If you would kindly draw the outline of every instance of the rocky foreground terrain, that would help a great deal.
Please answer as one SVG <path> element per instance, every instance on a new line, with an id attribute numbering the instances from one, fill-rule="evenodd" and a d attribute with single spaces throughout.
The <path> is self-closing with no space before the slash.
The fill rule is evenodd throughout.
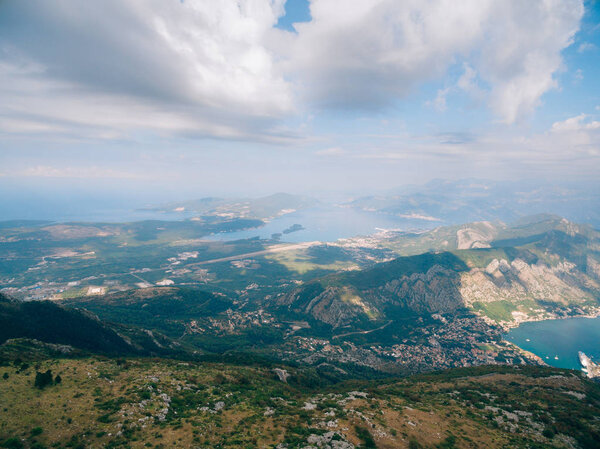
<path id="1" fill-rule="evenodd" d="M 24 340 L 12 340 L 1 346 L 2 361 L 0 383 L 0 446 L 8 448 L 138 448 L 147 447 L 320 449 L 389 448 L 600 448 L 600 387 L 572 371 L 538 367 L 508 367 L 504 366 L 458 369 L 397 380 L 351 382 L 332 384 L 315 374 L 314 370 L 279 365 L 255 364 L 244 366 L 222 363 L 197 363 L 145 358 L 47 358 L 45 345 Z"/>

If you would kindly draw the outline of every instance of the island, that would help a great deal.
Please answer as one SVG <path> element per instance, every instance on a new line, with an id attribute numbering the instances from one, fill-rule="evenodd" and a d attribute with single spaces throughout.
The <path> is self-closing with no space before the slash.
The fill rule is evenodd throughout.
<path id="1" fill-rule="evenodd" d="M 286 229 L 282 231 L 284 235 L 285 234 L 289 234 L 295 232 L 300 231 L 305 229 L 302 225 L 298 224 L 293 224 L 293 225 Z"/>

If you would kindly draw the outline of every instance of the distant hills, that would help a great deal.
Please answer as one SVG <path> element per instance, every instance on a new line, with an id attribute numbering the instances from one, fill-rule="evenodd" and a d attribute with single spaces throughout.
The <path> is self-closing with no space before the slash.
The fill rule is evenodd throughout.
<path id="1" fill-rule="evenodd" d="M 550 213 L 566 217 L 572 221 L 591 224 L 600 228 L 600 185 L 562 182 L 557 180 L 547 184 L 531 183 L 524 181 L 490 181 L 474 179 L 453 180 L 434 180 L 420 186 L 408 186 L 385 195 L 359 197 L 347 203 L 349 207 L 401 217 L 421 218 L 424 223 L 456 224 L 484 220 L 490 221 L 499 220 L 511 222 L 525 216 L 542 213 Z"/>
<path id="2" fill-rule="evenodd" d="M 276 193 L 268 196 L 257 198 L 221 198 L 209 197 L 188 201 L 170 203 L 153 207 L 152 210 L 171 212 L 184 212 L 196 214 L 200 216 L 216 216 L 228 218 L 247 218 L 268 220 L 284 214 L 316 206 L 319 202 L 315 199 L 310 197 L 285 193 Z"/>
<path id="3" fill-rule="evenodd" d="M 327 365 L 337 379 L 370 376 L 375 372 L 398 375 L 449 367 L 501 363 L 543 363 L 503 340 L 503 331 L 524 321 L 600 314 L 600 233 L 589 226 L 576 224 L 558 216 L 544 214 L 524 217 L 511 224 L 496 220 L 446 226 L 420 232 L 384 231 L 373 235 L 291 248 L 253 239 L 230 242 L 204 242 L 193 227 L 178 230 L 163 223 L 138 223 L 134 233 L 117 225 L 55 225 L 41 228 L 7 229 L 2 233 L 8 256 L 3 262 L 14 291 L 31 296 L 56 291 L 56 302 L 8 303 L 4 314 L 9 332 L 3 338 L 32 338 L 50 343 L 72 345 L 88 351 L 164 355 L 182 357 L 203 354 L 219 355 L 241 352 L 311 366 Z M 44 316 L 57 316 L 56 320 L 46 321 Z M 67 328 L 56 323 L 74 323 Z M 41 248 L 49 255 L 40 258 Z M 20 257 L 30 253 L 31 261 Z"/>

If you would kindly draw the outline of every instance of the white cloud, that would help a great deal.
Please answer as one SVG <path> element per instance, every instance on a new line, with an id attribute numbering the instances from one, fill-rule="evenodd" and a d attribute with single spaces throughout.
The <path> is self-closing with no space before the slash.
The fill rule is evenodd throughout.
<path id="1" fill-rule="evenodd" d="M 512 1 L 495 2 L 479 59 L 480 74 L 491 86 L 489 105 L 504 122 L 512 123 L 520 117 L 533 111 L 540 103 L 540 99 L 543 94 L 558 85 L 553 76 L 561 67 L 562 62 L 560 51 L 572 43 L 573 37 L 578 30 L 584 10 L 582 0 L 555 0 L 523 2 L 516 0 Z"/>
<path id="2" fill-rule="evenodd" d="M 589 116 L 582 113 L 580 115 L 563 120 L 565 121 L 555 122 L 552 126 L 552 131 L 557 132 L 582 131 L 587 130 L 596 130 L 600 129 L 600 121 L 596 121 L 588 120 Z"/>
<path id="3" fill-rule="evenodd" d="M 463 64 L 465 71 L 456 86 L 479 99 L 485 98 L 500 120 L 510 123 L 533 111 L 543 94 L 557 85 L 553 75 L 561 68 L 561 51 L 571 43 L 583 13 L 583 0 L 466 0 L 462 1 L 384 0 L 310 0 L 312 21 L 296 25 L 297 34 L 273 28 L 283 11 L 284 0 L 193 1 L 159 0 L 106 0 L 99 2 L 29 0 L 0 0 L 0 132 L 42 136 L 59 135 L 115 140 L 150 132 L 162 136 L 182 135 L 218 137 L 227 139 L 288 141 L 294 134 L 282 127 L 283 120 L 308 105 L 352 109 L 382 109 L 404 97 L 425 81 L 442 79 L 452 65 Z M 433 104 L 443 111 L 450 88 L 440 90 Z"/>
<path id="4" fill-rule="evenodd" d="M 295 25 L 298 32 L 291 53 L 293 70 L 302 82 L 309 101 L 328 107 L 373 109 L 384 107 L 410 92 L 415 86 L 425 81 L 441 77 L 452 64 L 462 60 L 490 86 L 488 104 L 503 122 L 512 123 L 535 108 L 543 94 L 557 85 L 552 75 L 562 66 L 560 52 L 569 45 L 578 29 L 583 12 L 582 0 L 506 1 L 476 0 L 461 1 L 379 0 L 341 3 L 337 0 L 311 0 L 312 21 Z"/>
<path id="5" fill-rule="evenodd" d="M 577 51 L 578 53 L 582 53 L 589 50 L 593 50 L 597 48 L 593 43 L 587 42 L 582 42 L 578 47 Z"/>
<path id="6" fill-rule="evenodd" d="M 600 122 L 591 120 L 588 116 L 582 115 L 556 123 L 546 131 L 528 136 L 524 136 L 515 128 L 503 128 L 502 132 L 492 129 L 461 139 L 446 138 L 437 134 L 429 135 L 414 135 L 398 136 L 394 139 L 371 138 L 371 151 L 354 152 L 349 156 L 377 164 L 374 169 L 382 170 L 395 166 L 399 173 L 406 167 L 418 167 L 429 175 L 433 172 L 456 176 L 482 176 L 486 177 L 505 176 L 526 177 L 531 180 L 540 177 L 556 177 L 597 178 L 598 169 L 600 162 Z"/>
<path id="7" fill-rule="evenodd" d="M 0 75 L 2 79 L 0 115 L 9 116 L 21 123 L 4 123 L 4 131 L 44 131 L 47 126 L 62 130 L 86 125 L 100 132 L 115 130 L 119 133 L 143 129 L 237 138 L 270 131 L 280 118 L 293 110 L 291 89 L 276 66 L 273 55 L 265 45 L 279 16 L 283 13 L 283 0 L 244 0 L 236 2 L 143 0 L 88 2 L 65 0 L 50 3 L 42 0 L 24 2 L 11 0 L 0 3 Z"/>
<path id="8" fill-rule="evenodd" d="M 470 50 L 473 41 L 481 32 L 479 25 L 487 13 L 486 2 L 475 1 L 455 2 L 443 1 L 437 2 L 378 0 L 341 3 L 335 0 L 312 0 L 311 5 L 312 21 L 295 25 L 298 32 L 293 48 L 293 68 L 306 87 L 306 93 L 310 100 L 327 107 L 378 108 L 388 105 L 392 99 L 408 94 L 418 83 L 443 75 L 448 65 L 453 62 L 456 55 Z"/>
<path id="9" fill-rule="evenodd" d="M 471 92 L 474 90 L 478 89 L 476 82 L 477 73 L 469 64 L 465 63 L 463 65 L 464 72 L 463 73 L 457 82 L 457 87 L 467 92 Z"/>
<path id="10" fill-rule="evenodd" d="M 435 109 L 440 112 L 442 112 L 446 111 L 447 107 L 446 98 L 449 92 L 450 92 L 450 88 L 445 88 L 443 89 L 439 89 L 437 92 L 436 98 L 433 100 L 432 104 Z"/>

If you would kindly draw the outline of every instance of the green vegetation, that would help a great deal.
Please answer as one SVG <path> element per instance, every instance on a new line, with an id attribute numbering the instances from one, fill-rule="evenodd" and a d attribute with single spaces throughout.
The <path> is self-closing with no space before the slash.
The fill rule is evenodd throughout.
<path id="1" fill-rule="evenodd" d="M 478 311 L 496 321 L 513 321 L 512 312 L 518 310 L 515 304 L 511 302 L 507 301 L 494 301 L 485 303 L 481 302 L 477 302 L 473 303 L 473 308 Z"/>
<path id="2" fill-rule="evenodd" d="M 582 449 L 599 447 L 600 387 L 569 371 L 523 366 L 481 366 L 396 379 L 391 376 L 449 366 L 495 362 L 526 363 L 520 354 L 501 341 L 501 329 L 481 319 L 473 311 L 499 322 L 511 322 L 516 311 L 521 318 L 546 313 L 580 314 L 598 305 L 598 233 L 555 219 L 538 219 L 514 227 L 485 223 L 443 228 L 420 234 L 402 234 L 365 247 L 322 245 L 256 255 L 276 242 L 254 239 L 232 242 L 208 242 L 200 239 L 208 233 L 258 224 L 247 218 L 225 219 L 213 217 L 175 223 L 154 221 L 124 224 L 28 224 L 0 227 L 0 279 L 9 279 L 16 285 L 36 285 L 25 294 L 63 290 L 61 304 L 47 301 L 18 302 L 0 294 L 0 398 L 0 446 L 31 448 L 123 447 L 274 448 L 283 443 L 287 449 L 334 446 L 334 441 L 363 448 L 527 448 L 564 447 L 565 440 Z M 173 278 L 180 285 L 159 287 L 156 283 Z M 126 289 L 137 284 L 152 287 Z"/>
<path id="3" fill-rule="evenodd" d="M 52 373 L 50 369 L 48 369 L 48 370 L 42 373 L 43 372 L 36 372 L 36 374 L 34 384 L 36 388 L 42 389 L 49 385 L 53 384 L 53 378 Z"/>
<path id="4" fill-rule="evenodd" d="M 362 448 L 456 448 L 479 447 L 500 448 L 559 447 L 565 437 L 572 438 L 582 449 L 597 448 L 600 426 L 596 418 L 600 412 L 600 387 L 567 370 L 536 367 L 482 367 L 451 370 L 397 380 L 366 381 L 332 384 L 323 379 L 308 383 L 306 369 L 281 366 L 291 375 L 287 383 L 280 382 L 269 365 L 242 366 L 218 363 L 186 363 L 161 359 L 111 359 L 91 357 L 76 359 L 37 359 L 40 374 L 50 370 L 67 374 L 61 383 L 41 390 L 30 388 L 37 374 L 29 370 L 21 371 L 11 362 L 3 368 L 11 375 L 0 386 L 4 410 L 0 412 L 0 440 L 2 447 L 189 447 L 197 445 L 204 448 L 274 447 L 283 442 L 290 448 L 302 448 L 316 441 L 344 441 Z"/>

